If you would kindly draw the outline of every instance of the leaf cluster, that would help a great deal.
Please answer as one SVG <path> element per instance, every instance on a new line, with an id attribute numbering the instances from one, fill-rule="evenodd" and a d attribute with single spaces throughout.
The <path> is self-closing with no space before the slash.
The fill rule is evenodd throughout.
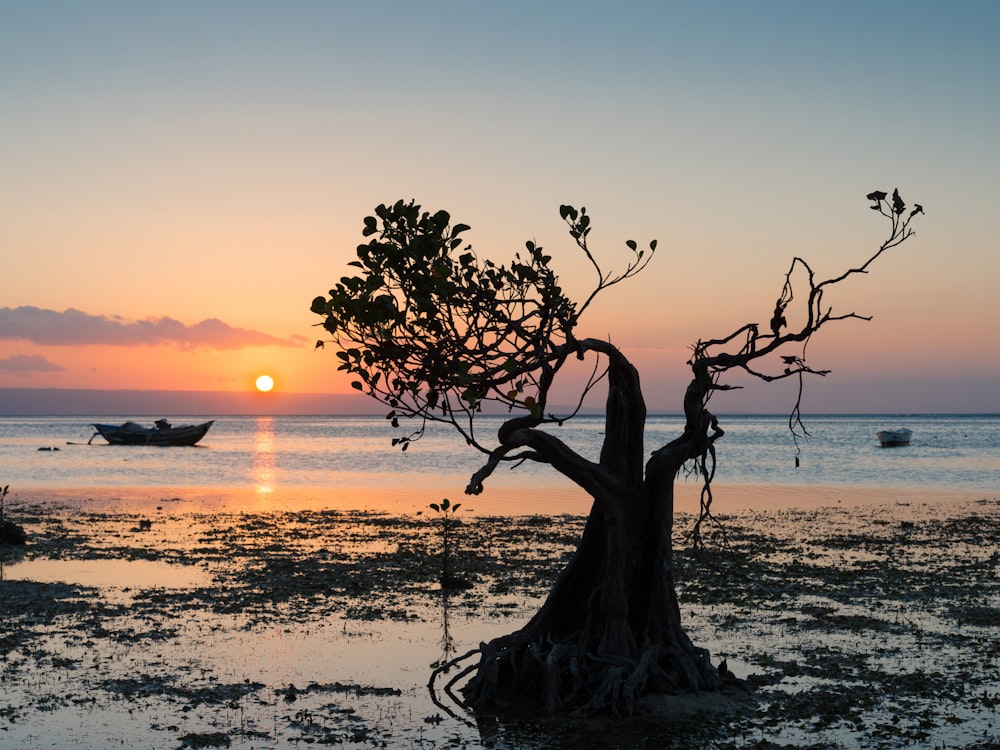
<path id="1" fill-rule="evenodd" d="M 356 376 L 351 385 L 391 406 L 388 418 L 397 426 L 400 417 L 417 415 L 450 421 L 454 414 L 472 415 L 491 400 L 511 409 L 537 410 L 540 373 L 570 338 L 578 316 L 575 304 L 565 295 L 550 264 L 551 257 L 531 241 L 508 265 L 481 258 L 460 236 L 470 227 L 453 221 L 447 211 L 427 212 L 413 201 L 380 206 L 364 222 L 363 235 L 372 239 L 357 247 L 356 275 L 343 277 L 325 296 L 315 298 L 310 309 L 324 318 L 322 325 L 339 346 L 340 369 Z M 404 449 L 422 430 L 394 441 Z"/>
<path id="2" fill-rule="evenodd" d="M 431 502 L 428 507 L 438 513 L 439 520 L 444 533 L 448 533 L 461 523 L 457 517 L 457 513 L 461 506 L 461 503 L 451 503 L 448 498 L 444 498 L 440 503 Z"/>
<path id="3" fill-rule="evenodd" d="M 370 239 L 357 247 L 356 274 L 342 277 L 326 296 L 315 297 L 310 310 L 323 317 L 322 326 L 338 347 L 339 369 L 355 376 L 351 386 L 390 406 L 387 418 L 398 428 L 401 418 L 418 417 L 421 423 L 411 434 L 392 440 L 403 449 L 422 435 L 428 420 L 448 422 L 460 430 L 468 442 L 487 453 L 474 436 L 473 417 L 488 404 L 542 422 L 548 392 L 557 372 L 571 354 L 583 355 L 573 333 L 581 314 L 599 292 L 639 272 L 650 260 L 657 244 L 652 241 L 648 255 L 630 239 L 626 244 L 633 256 L 624 273 L 604 273 L 586 244 L 591 227 L 586 210 L 564 205 L 559 208 L 571 236 L 596 271 L 598 281 L 580 305 L 566 295 L 544 249 L 530 240 L 506 265 L 482 257 L 460 236 L 471 227 L 453 221 L 448 211 L 427 212 L 413 201 L 399 201 L 392 205 L 381 204 L 364 221 L 363 236 Z M 587 389 L 600 378 L 594 375 Z"/>

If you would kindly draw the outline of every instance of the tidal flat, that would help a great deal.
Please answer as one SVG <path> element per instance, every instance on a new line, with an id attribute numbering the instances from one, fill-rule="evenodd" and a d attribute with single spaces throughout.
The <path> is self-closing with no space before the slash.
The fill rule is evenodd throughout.
<path id="1" fill-rule="evenodd" d="M 1000 501 L 928 502 L 737 511 L 703 526 L 705 548 L 694 551 L 689 536 L 694 518 L 678 515 L 676 560 L 683 620 L 692 639 L 757 689 L 725 711 L 694 711 L 666 720 L 557 719 L 479 720 L 427 687 L 433 668 L 495 636 L 514 630 L 533 614 L 578 541 L 585 519 L 576 515 L 461 515 L 450 570 L 472 587 L 442 593 L 439 524 L 433 515 L 356 510 L 196 510 L 176 496 L 132 506 L 28 501 L 7 508 L 30 537 L 25 547 L 0 547 L 0 746 L 23 748 L 283 748 L 315 745 L 349 748 L 896 748 L 1000 748 Z"/>

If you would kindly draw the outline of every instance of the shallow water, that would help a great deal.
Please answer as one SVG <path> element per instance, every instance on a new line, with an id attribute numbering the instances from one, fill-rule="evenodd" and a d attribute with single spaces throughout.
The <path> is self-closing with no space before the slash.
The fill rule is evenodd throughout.
<path id="1" fill-rule="evenodd" d="M 4 566 L 3 571 L 5 580 L 28 580 L 43 583 L 64 583 L 92 587 L 133 589 L 166 588 L 189 588 L 209 585 L 211 579 L 205 572 L 190 566 L 180 566 L 166 562 L 154 561 L 110 559 L 53 559 L 37 558 Z"/>
<path id="2" fill-rule="evenodd" d="M 594 725 L 519 723 L 490 736 L 435 704 L 426 688 L 432 665 L 518 626 L 532 614 L 583 526 L 580 517 L 477 518 L 463 527 L 462 572 L 475 577 L 476 588 L 444 598 L 434 585 L 437 561 L 433 525 L 419 519 L 334 511 L 182 513 L 164 507 L 146 530 L 132 513 L 93 513 L 70 508 L 62 516 L 47 508 L 23 509 L 36 541 L 26 551 L 4 553 L 6 579 L 0 583 L 8 617 L 1 621 L 0 735 L 5 747 L 41 748 L 180 747 L 185 738 L 245 749 L 302 746 L 514 749 L 584 747 L 596 737 L 609 748 L 691 746 L 674 731 L 626 722 L 606 736 Z M 981 747 L 997 739 L 1000 662 L 996 624 L 1000 611 L 1000 552 L 996 549 L 997 501 L 953 506 L 943 504 L 741 513 L 727 518 L 732 553 L 716 547 L 710 565 L 689 554 L 680 555 L 681 601 L 688 633 L 738 674 L 778 674 L 781 682 L 759 690 L 760 706 L 725 722 L 709 747 L 742 747 L 756 738 L 793 746 L 893 747 L 916 746 Z M 103 575 L 73 583 L 30 583 L 31 572 L 55 560 Z M 153 574 L 123 577 L 122 564 Z"/>
<path id="3" fill-rule="evenodd" d="M 391 438 L 409 430 L 394 430 L 380 417 L 228 417 L 219 419 L 199 446 L 184 448 L 107 446 L 100 437 L 86 445 L 93 432 L 86 418 L 0 418 L 0 483 L 19 488 L 104 487 L 239 487 L 262 497 L 297 488 L 416 490 L 459 496 L 484 457 L 443 426 L 431 426 L 427 435 L 404 452 L 390 445 Z M 995 492 L 1000 488 L 1000 416 L 815 416 L 804 419 L 812 437 L 795 445 L 783 416 L 735 416 L 722 419 L 726 434 L 718 443 L 717 483 L 724 484 L 863 486 L 899 486 Z M 512 471 L 500 468 L 488 482 L 488 488 L 569 488 L 570 484 L 543 466 L 525 464 Z M 550 430 L 586 456 L 597 459 L 603 437 L 603 419 L 585 416 Z M 651 450 L 679 434 L 680 420 L 676 417 L 650 417 L 647 424 L 647 447 Z M 915 431 L 911 446 L 881 449 L 874 434 L 882 428 L 906 425 Z M 500 419 L 484 417 L 481 434 L 494 435 Z M 173 417 L 175 424 L 204 421 L 205 417 Z M 100 418 L 104 422 L 125 421 L 125 416 Z"/>

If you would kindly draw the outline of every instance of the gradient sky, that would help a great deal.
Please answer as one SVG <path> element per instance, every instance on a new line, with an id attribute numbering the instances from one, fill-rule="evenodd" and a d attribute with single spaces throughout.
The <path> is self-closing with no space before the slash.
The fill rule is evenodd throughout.
<path id="1" fill-rule="evenodd" d="M 560 203 L 584 204 L 594 219 L 593 245 L 613 268 L 625 262 L 622 241 L 659 239 L 658 257 L 641 278 L 611 291 L 582 321 L 580 335 L 609 336 L 639 365 L 651 410 L 677 411 L 690 343 L 768 319 L 793 254 L 807 258 L 821 277 L 864 260 L 884 237 L 884 224 L 868 208 L 865 193 L 899 187 L 905 199 L 926 206 L 913 239 L 827 301 L 875 318 L 825 330 L 810 346 L 810 363 L 834 374 L 808 384 L 804 410 L 856 412 L 1000 411 L 1000 260 L 994 218 L 1000 211 L 999 4 L 983 2 L 434 2 L 19 2 L 0 0 L 0 251 L 4 256 L 0 305 L 0 387 L 250 390 L 258 373 L 271 373 L 284 393 L 349 392 L 331 351 L 313 352 L 317 331 L 307 305 L 347 271 L 366 215 L 379 203 L 411 198 L 473 226 L 466 236 L 481 253 L 505 262 L 531 238 L 551 252 L 568 288 L 585 293 L 593 281 L 557 216 Z M 722 410 L 763 411 L 786 409 L 789 389 L 780 387 L 724 395 Z"/>

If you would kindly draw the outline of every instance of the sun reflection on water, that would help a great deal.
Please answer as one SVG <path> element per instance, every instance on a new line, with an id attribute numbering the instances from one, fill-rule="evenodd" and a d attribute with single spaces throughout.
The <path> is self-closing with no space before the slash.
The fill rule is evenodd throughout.
<path id="1" fill-rule="evenodd" d="M 255 421 L 252 462 L 252 474 L 255 487 L 255 494 L 259 496 L 268 496 L 274 493 L 276 476 L 275 465 L 274 428 L 272 417 L 258 417 Z"/>

